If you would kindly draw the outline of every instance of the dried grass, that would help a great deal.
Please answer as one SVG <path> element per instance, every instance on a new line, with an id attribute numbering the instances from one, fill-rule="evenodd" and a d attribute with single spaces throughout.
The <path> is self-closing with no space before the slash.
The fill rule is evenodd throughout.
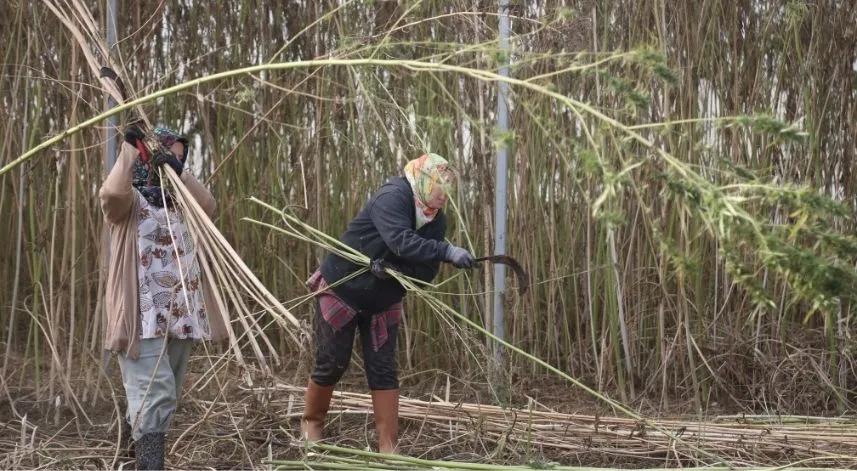
<path id="1" fill-rule="evenodd" d="M 402 396 L 400 404 L 402 454 L 416 458 L 497 465 L 543 465 L 630 467 L 691 467 L 717 464 L 682 443 L 687 442 L 736 467 L 783 466 L 798 463 L 804 466 L 857 467 L 857 420 L 852 417 L 820 417 L 760 415 L 718 416 L 704 422 L 685 417 L 651 419 L 660 427 L 678 434 L 684 441 L 678 442 L 638 421 L 600 414 L 557 412 L 547 405 L 534 401 L 524 408 L 503 408 L 492 405 L 443 399 L 450 393 L 443 387 L 420 394 L 422 399 Z M 305 388 L 278 381 L 267 386 L 247 387 L 232 385 L 223 389 L 189 387 L 169 435 L 168 465 L 174 468 L 265 469 L 269 460 L 330 462 L 349 454 L 346 450 L 319 450 L 308 456 L 304 444 L 297 440 Z M 32 415 L 0 422 L 0 448 L 9 451 L 0 461 L 0 468 L 65 469 L 115 468 L 131 460 L 118 455 L 116 413 L 106 406 L 89 426 L 66 411 L 52 418 L 51 408 L 44 416 Z M 331 407 L 324 443 L 361 451 L 374 445 L 370 395 L 348 391 L 336 391 Z M 570 398 L 552 401 L 566 407 Z M 203 376 L 196 372 L 189 384 Z"/>

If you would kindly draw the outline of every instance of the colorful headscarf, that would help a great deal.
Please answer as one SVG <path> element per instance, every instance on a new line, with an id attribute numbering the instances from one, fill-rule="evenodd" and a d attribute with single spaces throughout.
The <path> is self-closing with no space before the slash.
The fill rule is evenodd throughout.
<path id="1" fill-rule="evenodd" d="M 165 189 L 162 193 L 160 181 L 155 169 L 151 166 L 151 161 L 145 161 L 139 156 L 133 170 L 133 175 L 132 184 L 143 196 L 151 205 L 158 207 L 173 207 L 173 196 L 171 192 Z M 186 160 L 189 150 L 188 141 L 174 130 L 164 127 L 156 127 L 153 132 L 159 144 L 162 148 L 155 151 L 156 152 L 168 151 L 174 142 L 182 142 L 184 150 L 182 160 Z"/>
<path id="2" fill-rule="evenodd" d="M 430 208 L 427 203 L 435 187 L 439 185 L 445 193 L 449 194 L 453 178 L 447 160 L 437 154 L 429 153 L 408 162 L 404 169 L 404 174 L 414 193 L 414 199 L 416 207 L 416 230 L 433 220 L 440 208 Z"/>
<path id="3" fill-rule="evenodd" d="M 177 141 L 183 143 L 184 154 L 181 158 L 185 160 L 189 153 L 189 147 L 187 139 L 176 131 L 166 127 L 156 127 L 153 131 L 160 145 L 167 149 L 168 149 Z"/>
<path id="4" fill-rule="evenodd" d="M 173 198 L 171 192 L 165 189 L 162 195 L 161 186 L 157 175 L 151 165 L 150 161 L 145 162 L 138 156 L 133 169 L 133 173 L 132 184 L 152 206 L 173 208 Z"/>

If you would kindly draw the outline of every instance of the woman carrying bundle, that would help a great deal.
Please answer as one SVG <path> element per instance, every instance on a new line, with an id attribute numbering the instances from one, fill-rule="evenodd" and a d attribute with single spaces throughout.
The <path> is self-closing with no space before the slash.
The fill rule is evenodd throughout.
<path id="1" fill-rule="evenodd" d="M 162 187 L 159 175 L 169 167 L 174 171 L 203 210 L 210 216 L 215 210 L 215 201 L 210 192 L 188 171 L 183 171 L 188 152 L 187 141 L 174 132 L 163 128 L 154 129 L 155 149 L 148 149 L 144 143 L 146 136 L 139 128 L 131 127 L 127 130 L 117 161 L 99 191 L 101 207 L 110 235 L 110 257 L 106 298 L 107 326 L 104 349 L 117 353 L 128 404 L 124 436 L 132 434 L 139 469 L 164 469 L 165 435 L 178 403 L 192 345 L 195 340 L 224 340 L 227 335 L 224 319 L 209 298 L 212 291 L 201 274 L 195 247 L 183 214 L 170 190 Z"/>
<path id="2" fill-rule="evenodd" d="M 475 259 L 468 251 L 445 242 L 446 217 L 443 211 L 454 177 L 446 160 L 435 154 L 427 154 L 406 164 L 403 176 L 390 179 L 376 192 L 347 227 L 340 241 L 371 259 L 369 270 L 355 276 L 361 267 L 335 254 L 329 254 L 306 284 L 317 294 L 317 311 L 313 323 L 316 346 L 314 367 L 307 389 L 301 426 L 303 439 L 311 442 L 321 440 L 324 423 L 334 388 L 348 367 L 357 329 L 360 335 L 367 380 L 371 393 L 379 452 L 395 454 L 398 437 L 398 409 L 399 387 L 396 360 L 396 339 L 403 308 L 404 287 L 388 273 L 388 269 L 425 282 L 431 282 L 438 273 L 440 262 L 448 262 L 459 268 L 472 268 Z"/>

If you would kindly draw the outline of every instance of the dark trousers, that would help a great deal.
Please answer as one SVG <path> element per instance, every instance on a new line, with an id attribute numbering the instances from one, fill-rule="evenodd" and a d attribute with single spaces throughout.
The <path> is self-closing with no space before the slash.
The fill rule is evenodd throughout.
<path id="1" fill-rule="evenodd" d="M 388 326 L 388 340 L 375 352 L 372 347 L 371 326 L 371 314 L 358 314 L 341 329 L 335 330 L 323 317 L 318 306 L 313 321 L 316 346 L 315 363 L 311 378 L 319 386 L 331 386 L 336 384 L 347 370 L 351 358 L 356 330 L 359 328 L 367 380 L 370 390 L 387 390 L 399 388 L 396 360 L 396 350 L 398 325 Z"/>

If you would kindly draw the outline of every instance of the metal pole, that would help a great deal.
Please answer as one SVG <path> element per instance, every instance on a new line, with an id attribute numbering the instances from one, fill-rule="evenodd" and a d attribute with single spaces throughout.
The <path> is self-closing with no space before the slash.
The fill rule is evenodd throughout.
<path id="1" fill-rule="evenodd" d="M 105 165 L 106 173 L 109 173 L 115 163 L 117 152 L 117 147 L 116 130 L 118 123 L 116 116 L 112 116 L 108 119 L 106 128 Z M 111 54 L 117 42 L 117 30 L 118 0 L 108 0 L 106 20 L 107 24 L 107 45 Z M 113 99 L 108 93 L 108 98 L 106 106 L 106 110 L 110 110 L 118 104 Z"/>
<path id="2" fill-rule="evenodd" d="M 104 158 L 105 168 L 105 175 L 109 174 L 115 163 L 117 155 L 117 142 L 116 129 L 118 125 L 118 120 L 115 115 L 110 117 L 107 121 L 105 141 L 105 154 Z M 106 17 L 107 27 L 107 41 L 108 53 L 113 55 L 117 42 L 117 32 L 118 0 L 107 0 L 107 13 Z M 110 263 L 110 240 L 105 231 L 102 236 L 102 246 L 104 250 L 103 261 L 104 264 L 102 268 L 105 272 Z M 110 372 L 110 355 L 108 350 L 102 350 L 101 363 L 102 370 L 109 375 Z M 106 110 L 109 110 L 118 105 L 109 93 L 106 105 Z M 106 328 L 106 316 L 102 316 L 102 328 Z"/>
<path id="3" fill-rule="evenodd" d="M 507 208 L 507 158 L 508 151 L 502 138 L 498 148 L 495 179 L 495 254 L 501 255 L 505 254 Z M 493 303 L 494 313 L 494 320 L 493 331 L 494 335 L 501 339 L 505 339 L 505 324 L 503 303 L 505 288 L 505 266 L 501 264 L 494 264 L 494 278 L 495 282 Z M 502 77 L 509 77 L 509 38 L 510 22 L 508 14 L 509 0 L 500 0 L 499 17 L 500 48 L 503 55 L 503 61 L 499 73 Z M 508 90 L 507 82 L 500 81 L 498 95 L 498 130 L 502 137 L 509 129 L 507 100 Z M 503 350 L 499 343 L 495 343 L 495 358 L 499 365 L 503 364 L 502 354 Z"/>

